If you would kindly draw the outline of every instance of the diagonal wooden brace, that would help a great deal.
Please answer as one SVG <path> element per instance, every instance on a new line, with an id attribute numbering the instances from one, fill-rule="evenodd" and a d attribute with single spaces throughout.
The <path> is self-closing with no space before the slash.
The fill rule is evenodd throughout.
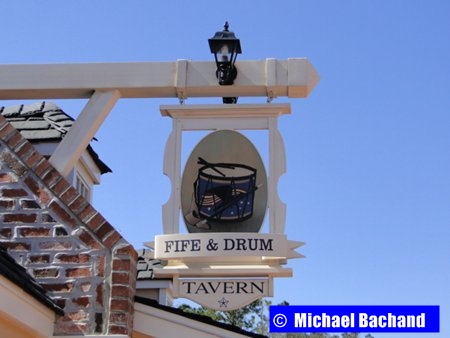
<path id="1" fill-rule="evenodd" d="M 96 91 L 92 96 L 78 117 L 69 131 L 55 150 L 49 160 L 52 165 L 64 176 L 66 177 L 70 172 L 95 135 L 101 125 L 120 97 L 119 90 L 112 90 L 110 91 Z"/>

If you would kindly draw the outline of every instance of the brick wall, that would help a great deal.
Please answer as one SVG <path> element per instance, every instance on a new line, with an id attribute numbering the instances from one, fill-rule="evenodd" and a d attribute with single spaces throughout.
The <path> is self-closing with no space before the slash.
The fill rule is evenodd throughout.
<path id="1" fill-rule="evenodd" d="M 18 263 L 24 266 L 48 292 L 50 297 L 64 310 L 65 315 L 58 318 L 55 328 L 55 334 L 131 334 L 136 277 L 136 252 L 106 220 L 41 156 L 27 140 L 0 116 L 0 244 L 5 246 Z"/>

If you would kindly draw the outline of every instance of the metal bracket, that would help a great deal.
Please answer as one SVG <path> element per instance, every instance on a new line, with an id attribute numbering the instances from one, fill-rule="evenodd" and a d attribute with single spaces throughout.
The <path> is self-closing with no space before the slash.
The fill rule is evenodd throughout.
<path id="1" fill-rule="evenodd" d="M 187 73 L 188 61 L 183 59 L 181 59 L 176 61 L 176 65 L 175 86 L 177 94 L 180 104 L 184 104 L 184 102 L 187 98 L 186 90 L 187 78 Z"/>

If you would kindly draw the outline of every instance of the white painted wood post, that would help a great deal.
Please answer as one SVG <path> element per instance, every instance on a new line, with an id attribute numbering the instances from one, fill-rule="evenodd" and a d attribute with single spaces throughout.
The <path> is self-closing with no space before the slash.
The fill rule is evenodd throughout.
<path id="1" fill-rule="evenodd" d="M 167 141 L 164 154 L 163 173 L 168 176 L 171 182 L 171 194 L 168 201 L 163 205 L 162 210 L 163 227 L 165 235 L 179 232 L 179 216 L 180 208 L 181 170 L 181 158 L 182 136 L 182 122 L 178 119 L 173 119 L 173 126 L 172 131 Z"/>

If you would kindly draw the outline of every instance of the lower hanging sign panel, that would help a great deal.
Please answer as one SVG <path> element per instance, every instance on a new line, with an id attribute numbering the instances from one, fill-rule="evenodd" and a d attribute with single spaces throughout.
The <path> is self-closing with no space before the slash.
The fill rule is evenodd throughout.
<path id="1" fill-rule="evenodd" d="M 206 307 L 212 309 L 222 311 L 234 310 L 249 304 L 255 300 L 264 297 L 270 297 L 273 293 L 273 277 L 267 277 L 233 278 L 200 278 L 190 277 L 188 278 L 174 278 L 173 283 L 173 296 L 177 298 L 186 298 Z"/>

